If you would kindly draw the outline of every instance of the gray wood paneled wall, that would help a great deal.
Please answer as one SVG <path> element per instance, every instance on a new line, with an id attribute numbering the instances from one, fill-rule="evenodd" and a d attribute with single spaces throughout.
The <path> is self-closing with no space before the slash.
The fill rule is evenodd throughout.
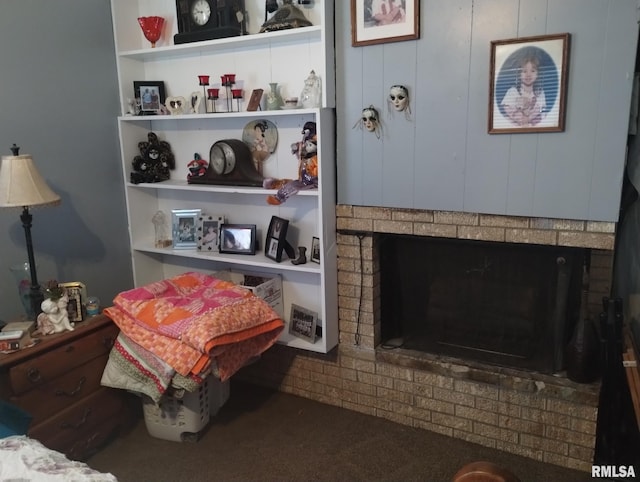
<path id="1" fill-rule="evenodd" d="M 116 118 L 119 113 L 119 106 L 110 0 L 3 0 L 0 9 L 0 59 L 2 64 L 0 128 L 0 153 L 11 156 L 10 146 L 15 142 L 21 147 L 20 153 L 32 155 L 39 171 L 53 190 L 62 197 L 60 206 L 33 209 L 33 241 L 39 281 L 44 285 L 50 278 L 65 282 L 77 281 L 85 283 L 89 295 L 99 296 L 103 306 L 109 306 L 116 294 L 133 286 L 130 251 L 124 201 L 124 190 L 120 165 Z M 20 209 L 0 209 L 0 320 L 15 320 L 24 314 L 15 280 L 10 272 L 10 266 L 27 261 L 25 236 L 19 217 Z"/>
<path id="2" fill-rule="evenodd" d="M 337 139 L 338 202 L 342 204 L 474 212 L 506 215 L 606 221 L 617 221 L 625 160 L 629 111 L 638 35 L 638 0 L 420 0 L 420 40 L 351 47 L 350 1 L 336 1 Z M 566 32 L 571 33 L 565 131 L 560 133 L 487 134 L 491 41 Z M 412 120 L 389 113 L 386 102 L 390 85 L 404 84 L 410 89 Z M 372 104 L 379 110 L 383 121 L 383 134 L 380 138 L 355 126 L 363 108 Z"/>

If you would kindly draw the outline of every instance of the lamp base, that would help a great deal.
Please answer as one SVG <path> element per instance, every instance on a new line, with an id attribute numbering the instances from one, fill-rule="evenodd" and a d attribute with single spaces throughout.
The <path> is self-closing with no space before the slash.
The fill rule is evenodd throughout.
<path id="1" fill-rule="evenodd" d="M 25 234 L 28 258 L 28 264 L 30 272 L 31 285 L 30 290 L 30 298 L 32 310 L 35 315 L 34 320 L 35 321 L 37 317 L 42 311 L 41 304 L 44 299 L 44 295 L 41 291 L 40 286 L 38 281 L 31 234 L 32 220 L 32 215 L 30 214 L 28 206 L 24 206 L 20 218 L 22 222 Z"/>

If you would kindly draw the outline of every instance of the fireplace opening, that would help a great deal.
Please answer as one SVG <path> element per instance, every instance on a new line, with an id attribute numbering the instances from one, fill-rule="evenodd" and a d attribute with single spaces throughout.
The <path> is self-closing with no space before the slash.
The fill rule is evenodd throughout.
<path id="1" fill-rule="evenodd" d="M 583 269 L 588 269 L 589 249 L 491 242 L 385 234 L 377 234 L 381 279 L 381 333 L 384 346 L 400 344 L 407 349 L 545 373 L 554 373 L 564 369 L 563 352 L 580 313 Z"/>

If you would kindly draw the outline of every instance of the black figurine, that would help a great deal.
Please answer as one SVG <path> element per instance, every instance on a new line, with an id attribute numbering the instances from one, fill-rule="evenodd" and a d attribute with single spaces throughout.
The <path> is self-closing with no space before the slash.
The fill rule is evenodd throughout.
<path id="1" fill-rule="evenodd" d="M 151 183 L 164 181 L 170 179 L 170 170 L 175 169 L 175 159 L 169 143 L 165 141 L 160 141 L 155 133 L 149 131 L 148 136 L 148 141 L 138 143 L 140 154 L 133 159 L 132 164 L 133 170 L 130 175 L 131 182 L 135 184 L 142 183 Z"/>

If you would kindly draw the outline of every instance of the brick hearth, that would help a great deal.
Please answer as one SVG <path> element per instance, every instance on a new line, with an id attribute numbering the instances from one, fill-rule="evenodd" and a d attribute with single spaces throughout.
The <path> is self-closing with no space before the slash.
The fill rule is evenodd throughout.
<path id="1" fill-rule="evenodd" d="M 376 416 L 557 465 L 590 471 L 594 452 L 599 384 L 576 384 L 561 376 L 552 376 L 503 368 L 400 349 L 386 350 L 380 348 L 380 311 L 378 258 L 373 233 L 391 233 L 466 239 L 592 248 L 589 313 L 595 320 L 601 309 L 601 299 L 610 292 L 616 223 L 578 221 L 340 205 L 337 208 L 338 276 L 340 343 L 337 349 L 324 356 L 277 345 L 264 354 L 260 361 L 242 370 L 239 377 L 283 391 Z"/>

